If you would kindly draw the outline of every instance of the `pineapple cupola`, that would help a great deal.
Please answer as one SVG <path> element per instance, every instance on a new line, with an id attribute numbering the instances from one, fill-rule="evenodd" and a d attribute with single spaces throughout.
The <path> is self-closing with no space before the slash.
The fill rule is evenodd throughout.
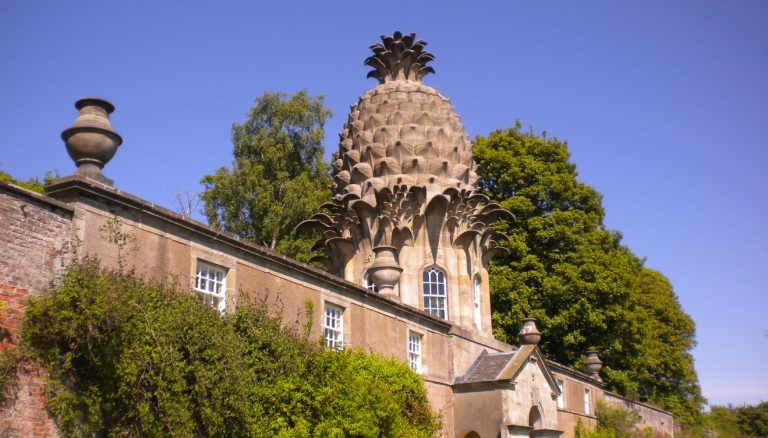
<path id="1" fill-rule="evenodd" d="M 472 155 L 472 145 L 458 116 L 447 98 L 422 82 L 423 77 L 435 70 L 426 64 L 435 58 L 423 49 L 427 43 L 396 31 L 393 36 L 381 36 L 382 43 L 371 46 L 373 53 L 363 64 L 374 68 L 367 75 L 379 81 L 379 85 L 365 93 L 350 109 L 350 114 L 340 134 L 339 148 L 332 159 L 333 199 L 301 227 L 315 227 L 323 233 L 321 244 L 327 254 L 321 260 L 331 272 L 384 295 L 450 320 L 490 333 L 490 309 L 488 305 L 487 265 L 495 251 L 494 239 L 502 236 L 488 226 L 499 218 L 513 219 L 511 214 L 476 191 L 477 176 Z"/>

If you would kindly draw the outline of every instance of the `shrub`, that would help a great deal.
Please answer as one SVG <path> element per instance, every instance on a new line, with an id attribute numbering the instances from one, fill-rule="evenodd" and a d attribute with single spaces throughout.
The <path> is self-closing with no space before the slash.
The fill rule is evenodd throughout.
<path id="1" fill-rule="evenodd" d="M 576 424 L 575 433 L 575 438 L 629 438 L 639 436 L 644 436 L 644 432 L 638 432 L 636 425 L 640 418 L 637 412 L 619 407 L 611 406 L 599 401 L 596 409 L 597 421 L 597 428 L 593 430 L 586 429 L 580 421 Z"/>
<path id="2" fill-rule="evenodd" d="M 325 351 L 280 325 L 279 318 L 269 316 L 263 307 L 241 308 L 226 317 L 201 303 L 196 296 L 172 285 L 148 282 L 127 271 L 103 271 L 95 259 L 87 259 L 72 266 L 59 285 L 29 303 L 22 332 L 22 345 L 30 357 L 48 369 L 49 397 L 48 408 L 58 422 L 62 435 L 164 436 L 431 436 L 440 426 L 429 407 L 421 379 L 401 363 L 358 351 Z"/>

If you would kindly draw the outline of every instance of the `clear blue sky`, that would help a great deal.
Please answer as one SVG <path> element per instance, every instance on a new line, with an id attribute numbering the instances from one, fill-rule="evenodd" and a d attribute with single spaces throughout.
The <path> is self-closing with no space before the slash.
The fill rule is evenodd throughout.
<path id="1" fill-rule="evenodd" d="M 175 191 L 199 192 L 199 177 L 231 162 L 230 124 L 243 120 L 255 97 L 266 91 L 324 93 L 334 115 L 327 125 L 326 152 L 331 153 L 350 104 L 374 84 L 361 63 L 380 34 L 403 30 L 428 41 L 437 74 L 425 80 L 451 99 L 471 136 L 512 125 L 515 120 L 567 141 L 582 180 L 603 193 L 608 227 L 623 232 L 625 244 L 670 278 L 684 308 L 696 320 L 699 346 L 693 351 L 704 393 L 713 404 L 768 401 L 768 201 L 768 1 L 516 2 L 400 2 L 200 2 L 0 1 L 0 169 L 23 179 L 53 169 L 65 176 L 75 169 L 58 135 L 77 115 L 72 103 L 82 95 L 107 97 L 117 105 L 112 122 L 125 141 L 105 171 L 121 189 L 172 209 Z"/>

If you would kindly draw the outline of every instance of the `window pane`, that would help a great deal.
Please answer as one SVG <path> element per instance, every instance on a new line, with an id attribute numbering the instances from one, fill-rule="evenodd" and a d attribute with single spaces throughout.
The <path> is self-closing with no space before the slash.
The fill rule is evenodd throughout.
<path id="1" fill-rule="evenodd" d="M 446 289 L 445 274 L 433 267 L 427 270 L 423 273 L 424 283 L 423 281 L 424 310 L 432 314 L 441 318 L 447 319 Z"/>
<path id="2" fill-rule="evenodd" d="M 343 347 L 343 308 L 330 304 L 326 303 L 324 309 L 324 335 L 327 347 L 330 348 L 339 349 Z"/>
<path id="3" fill-rule="evenodd" d="M 226 288 L 225 284 L 226 272 L 226 268 L 218 267 L 202 261 L 198 261 L 196 266 L 195 285 L 195 289 L 203 295 L 203 302 L 216 308 L 220 311 L 224 311 L 226 301 L 225 296 Z"/>

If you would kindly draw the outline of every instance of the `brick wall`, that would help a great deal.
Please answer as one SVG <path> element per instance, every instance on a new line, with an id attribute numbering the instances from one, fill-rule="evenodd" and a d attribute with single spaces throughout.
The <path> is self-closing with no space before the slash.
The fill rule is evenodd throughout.
<path id="1" fill-rule="evenodd" d="M 44 196 L 3 183 L 0 187 L 0 249 L 0 284 L 8 285 L 32 291 L 40 291 L 49 283 L 55 274 L 61 270 L 62 260 L 59 253 L 69 241 L 71 233 L 72 210 L 66 205 Z"/>
<path id="2" fill-rule="evenodd" d="M 24 313 L 29 298 L 43 290 L 63 268 L 66 256 L 66 247 L 71 238 L 72 210 L 66 205 L 41 195 L 4 183 L 0 183 L 0 304 L 0 349 L 13 349 L 18 340 Z M 34 364 L 24 361 L 18 367 L 15 383 L 7 395 L 8 399 L 0 409 L 0 436 L 45 437 L 57 436 L 55 424 L 45 410 L 44 384 L 41 372 Z"/>

